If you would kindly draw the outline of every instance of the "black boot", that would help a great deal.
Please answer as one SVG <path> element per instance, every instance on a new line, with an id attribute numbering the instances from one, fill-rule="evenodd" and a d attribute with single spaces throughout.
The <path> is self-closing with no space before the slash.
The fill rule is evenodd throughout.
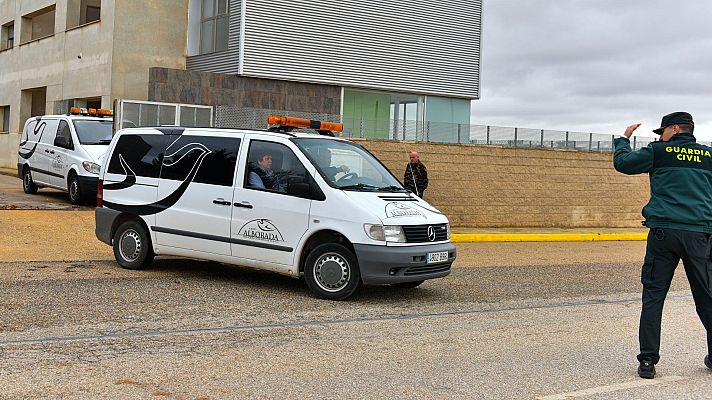
<path id="1" fill-rule="evenodd" d="M 654 378 L 656 373 L 655 366 L 653 362 L 646 360 L 642 360 L 638 368 L 638 374 L 641 378 L 650 379 Z"/>

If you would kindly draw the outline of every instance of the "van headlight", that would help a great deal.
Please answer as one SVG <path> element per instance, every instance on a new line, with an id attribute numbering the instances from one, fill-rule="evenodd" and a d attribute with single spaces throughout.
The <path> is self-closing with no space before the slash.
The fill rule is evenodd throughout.
<path id="1" fill-rule="evenodd" d="M 446 224 L 447 232 L 447 240 L 450 240 L 451 238 L 451 228 L 449 223 Z"/>
<path id="2" fill-rule="evenodd" d="M 82 164 L 84 169 L 88 172 L 91 173 L 99 175 L 101 166 L 95 163 L 84 161 Z"/>
<path id="3" fill-rule="evenodd" d="M 389 225 L 364 224 L 364 229 L 368 237 L 374 240 L 401 243 L 405 243 L 406 241 L 405 235 L 403 230 L 401 226 Z"/>

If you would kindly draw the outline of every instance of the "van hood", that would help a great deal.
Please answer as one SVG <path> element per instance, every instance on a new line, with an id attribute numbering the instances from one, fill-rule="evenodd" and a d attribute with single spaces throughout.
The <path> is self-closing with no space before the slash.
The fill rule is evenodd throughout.
<path id="1" fill-rule="evenodd" d="M 86 152 L 92 159 L 87 161 L 91 161 L 99 165 L 103 165 L 105 155 L 109 147 L 108 145 L 82 145 Z"/>
<path id="2" fill-rule="evenodd" d="M 363 208 L 369 211 L 380 219 L 384 225 L 411 225 L 448 223 L 447 217 L 434 207 L 423 200 L 411 194 L 407 193 L 371 192 L 344 191 L 345 194 L 352 199 Z"/>

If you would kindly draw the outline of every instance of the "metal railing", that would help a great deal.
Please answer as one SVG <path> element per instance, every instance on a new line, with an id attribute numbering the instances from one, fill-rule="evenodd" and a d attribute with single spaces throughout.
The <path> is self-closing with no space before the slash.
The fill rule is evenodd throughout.
<path id="1" fill-rule="evenodd" d="M 484 125 L 444 123 L 432 121 L 396 120 L 387 119 L 373 120 L 346 118 L 333 114 L 285 111 L 254 108 L 241 108 L 222 106 L 216 106 L 215 111 L 215 126 L 248 129 L 267 129 L 267 115 L 275 114 L 334 122 L 342 122 L 344 126 L 343 136 L 349 138 L 383 139 L 424 142 L 454 143 L 513 147 L 567 149 L 584 151 L 613 152 L 613 140 L 619 135 L 588 132 L 564 131 Z M 653 137 L 633 136 L 631 140 L 631 146 L 634 150 L 643 148 L 658 138 Z M 711 141 L 702 144 L 712 145 Z"/>

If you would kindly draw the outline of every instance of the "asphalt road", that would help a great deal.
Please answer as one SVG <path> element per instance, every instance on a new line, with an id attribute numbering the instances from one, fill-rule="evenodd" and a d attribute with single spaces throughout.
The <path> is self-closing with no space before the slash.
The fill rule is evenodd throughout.
<path id="1" fill-rule="evenodd" d="M 662 358 L 655 381 L 636 377 L 637 323 L 639 311 L 639 267 L 644 249 L 643 242 L 534 243 L 475 243 L 458 245 L 459 260 L 450 277 L 427 282 L 417 289 L 366 287 L 348 302 L 332 302 L 313 299 L 301 281 L 224 264 L 160 257 L 148 271 L 123 271 L 110 258 L 110 249 L 91 239 L 90 211 L 22 211 L 21 207 L 0 212 L 0 237 L 22 251 L 0 251 L 0 399 L 203 399 L 282 398 L 365 399 L 397 398 L 448 399 L 699 399 L 712 398 L 712 372 L 704 368 L 704 331 L 696 316 L 682 268 L 678 272 L 664 312 Z M 96 248 L 89 257 L 80 248 Z"/>

